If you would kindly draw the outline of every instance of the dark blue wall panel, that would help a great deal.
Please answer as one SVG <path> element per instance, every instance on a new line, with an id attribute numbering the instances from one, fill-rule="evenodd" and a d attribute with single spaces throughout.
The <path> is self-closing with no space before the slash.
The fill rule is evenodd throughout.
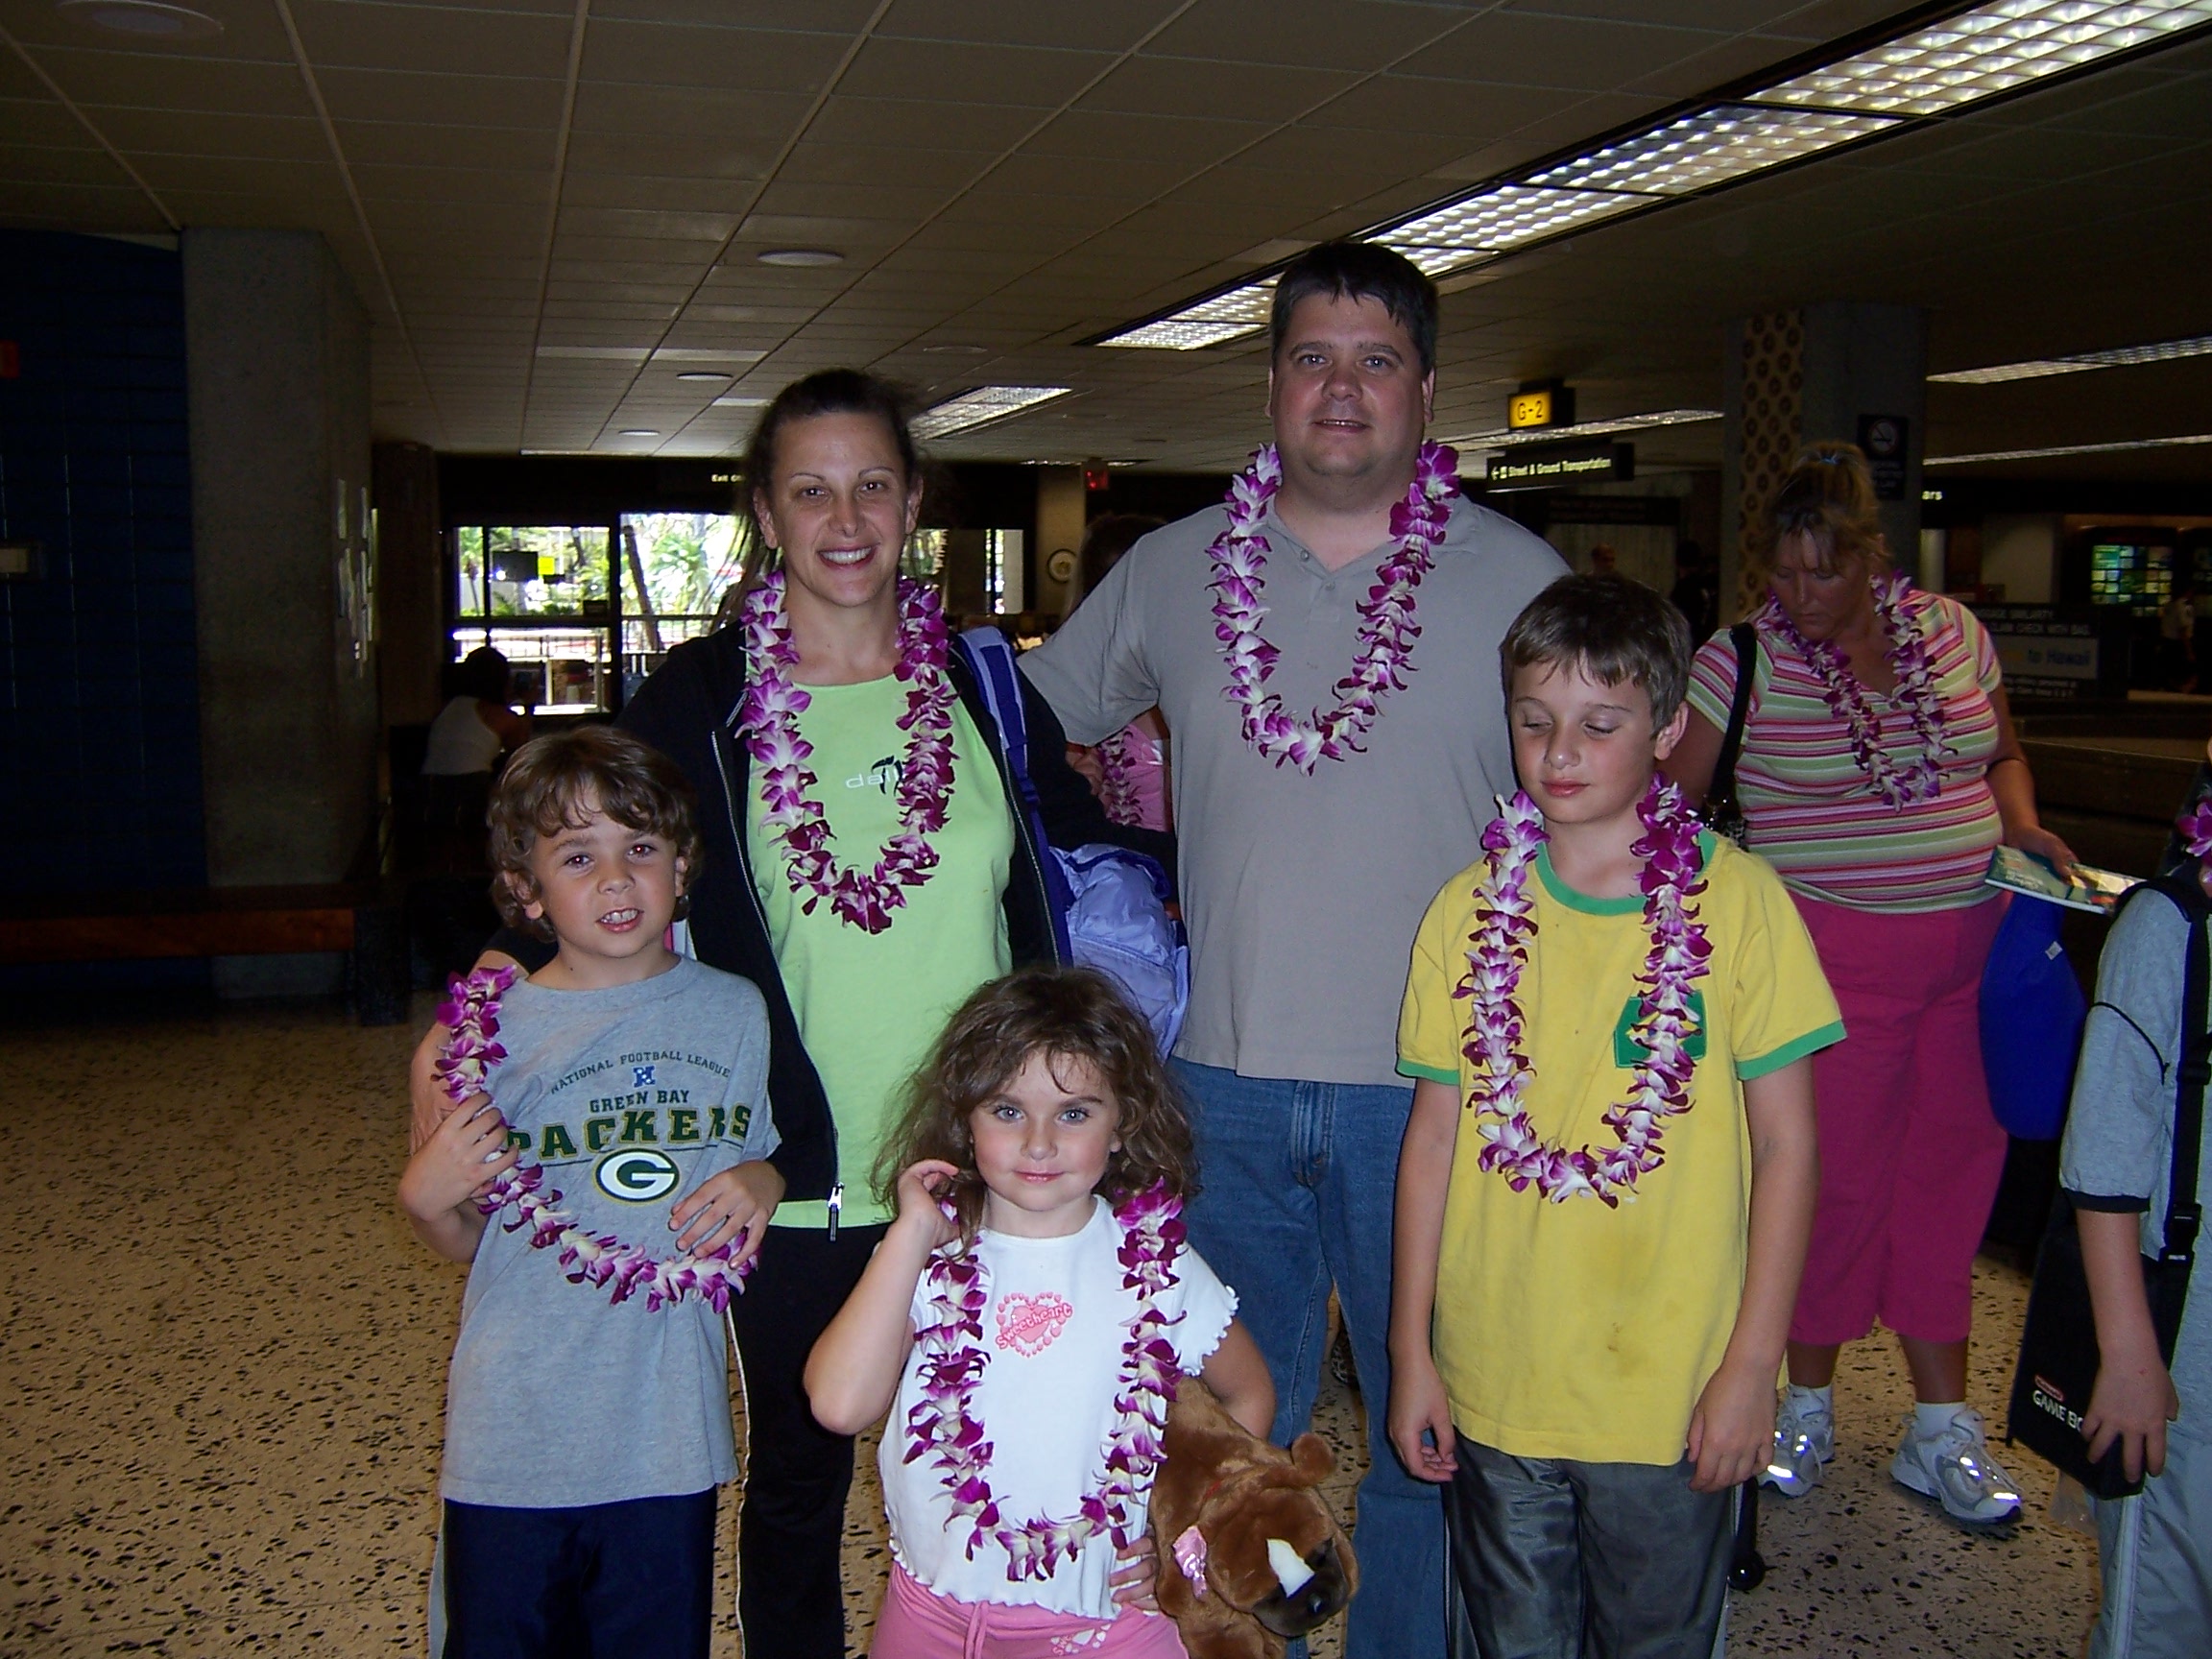
<path id="1" fill-rule="evenodd" d="M 0 582 L 0 766 L 11 809 L 0 813 L 0 889 L 199 886 L 206 881 L 200 767 L 181 266 L 177 252 L 87 236 L 0 229 L 0 339 L 17 344 L 19 375 L 0 380 L 0 537 L 43 543 L 43 576 Z"/>

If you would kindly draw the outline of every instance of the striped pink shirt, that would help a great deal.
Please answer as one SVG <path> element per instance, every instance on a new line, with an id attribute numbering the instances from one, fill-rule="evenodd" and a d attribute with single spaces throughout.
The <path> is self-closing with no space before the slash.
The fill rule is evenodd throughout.
<path id="1" fill-rule="evenodd" d="M 1941 787 L 1934 799 L 1892 806 L 1874 792 L 1853 755 L 1846 722 L 1829 709 L 1817 672 L 1790 643 L 1764 629 L 1737 779 L 1737 793 L 1749 827 L 1749 846 L 1771 862 L 1790 887 L 1811 898 L 1872 911 L 1919 912 L 1969 906 L 1993 896 L 1984 882 L 1991 852 L 2002 840 L 2002 823 L 1985 775 L 1999 737 L 1992 694 L 2002 682 L 1994 646 L 1977 618 L 1948 597 L 1913 591 L 1903 605 L 1923 637 L 1932 679 L 1939 697 L 1948 750 L 1936 757 Z M 1724 631 L 1702 646 L 1694 661 L 1689 702 L 1717 730 L 1725 730 L 1737 675 L 1735 645 Z M 1864 695 L 1879 723 L 1879 741 L 1902 767 L 1911 761 L 1916 740 L 1906 713 L 1891 696 L 1866 688 Z"/>

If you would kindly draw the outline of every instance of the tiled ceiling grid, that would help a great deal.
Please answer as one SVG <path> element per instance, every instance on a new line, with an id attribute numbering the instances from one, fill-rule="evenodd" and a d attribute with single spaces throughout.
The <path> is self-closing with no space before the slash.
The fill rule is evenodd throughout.
<path id="1" fill-rule="evenodd" d="M 1896 0 L 1556 0 L 1458 5 L 1382 0 L 573 0 L 427 7 L 373 0 L 202 0 L 226 27 L 213 40 L 137 45 L 63 19 L 46 0 L 0 0 L 17 52 L 0 51 L 0 220 L 64 228 L 158 232 L 176 225 L 303 225 L 326 234 L 376 318 L 377 431 L 454 449 L 719 453 L 741 443 L 760 398 L 798 373 L 837 362 L 874 363 L 936 395 L 988 380 L 1072 384 L 1081 395 L 940 445 L 946 453 L 1218 466 L 1255 435 L 1265 358 L 1248 346 L 1184 354 L 1080 349 L 1070 343 L 1280 257 L 1297 243 L 1362 227 L 1881 20 Z M 1586 417 L 1714 400 L 1719 320 L 1809 298 L 1892 298 L 1938 305 L 1937 346 L 1999 356 L 2125 343 L 2212 322 L 2168 268 L 2203 270 L 2212 49 L 2197 44 L 1524 258 L 1448 301 L 1438 422 L 1448 430 L 1492 426 L 1505 388 L 1538 372 L 1576 375 Z M 1982 447 L 2043 439 L 2038 423 L 2078 406 L 2081 388 L 1938 388 Z M 2121 296 L 2052 291 L 2051 271 L 2086 263 L 2074 239 L 2103 231 L 2138 247 Z M 779 270 L 755 255 L 791 246 L 839 250 L 842 266 Z M 1685 428 L 1646 447 L 1702 453 L 1714 435 Z M 2205 368 L 2127 370 L 2199 391 Z"/>

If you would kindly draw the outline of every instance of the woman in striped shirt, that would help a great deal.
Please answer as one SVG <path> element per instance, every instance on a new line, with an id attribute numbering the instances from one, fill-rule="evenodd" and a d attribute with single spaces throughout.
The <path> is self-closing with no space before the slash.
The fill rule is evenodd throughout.
<path id="1" fill-rule="evenodd" d="M 1877 1318 L 1898 1334 L 1918 1401 L 1890 1472 L 1967 1526 L 2008 1522 L 2018 1512 L 2017 1487 L 1988 1455 L 1981 1418 L 1965 1405 L 1972 1263 L 2002 1171 L 2007 1142 L 1988 1107 L 1979 1046 L 1978 984 L 2004 904 L 1983 878 L 2000 841 L 2069 865 L 2072 852 L 2037 820 L 2031 774 L 2010 723 L 1992 642 L 1971 613 L 1946 597 L 1915 591 L 1891 567 L 1864 459 L 1855 446 L 1815 445 L 1802 455 L 1747 545 L 1752 580 L 1767 590 L 1736 782 L 1751 848 L 1773 862 L 1798 903 L 1843 1012 L 1847 1039 L 1815 1058 L 1822 1170 L 1818 1210 L 1789 1345 L 1790 1382 L 1767 1482 L 1793 1497 L 1815 1485 L 1834 1450 L 1832 1385 L 1840 1344 L 1866 1335 Z M 1695 799 L 1710 786 L 1740 672 L 1735 643 L 1723 633 L 1704 645 L 1694 664 L 1689 730 L 1668 769 Z"/>

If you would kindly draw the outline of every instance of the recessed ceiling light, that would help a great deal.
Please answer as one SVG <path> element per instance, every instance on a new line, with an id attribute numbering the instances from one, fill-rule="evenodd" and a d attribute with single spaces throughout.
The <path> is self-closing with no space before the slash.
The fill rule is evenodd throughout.
<path id="1" fill-rule="evenodd" d="M 634 428 L 621 430 L 618 436 L 631 439 L 646 439 L 660 437 L 661 433 L 656 429 L 648 429 Z"/>
<path id="2" fill-rule="evenodd" d="M 765 407 L 769 401 L 767 397 L 726 395 L 714 398 L 712 406 L 724 408 L 755 408 Z"/>
<path id="3" fill-rule="evenodd" d="M 1372 239 L 1400 252 L 1431 276 L 1561 231 L 1649 204 L 1647 199 L 1615 190 L 1571 189 L 1506 184 L 1452 203 L 1391 228 Z"/>
<path id="4" fill-rule="evenodd" d="M 809 268 L 833 266 L 843 262 L 845 256 L 839 252 L 817 249 L 785 249 L 764 251 L 756 255 L 759 263 L 780 267 Z"/>
<path id="5" fill-rule="evenodd" d="M 682 371 L 675 376 L 679 381 L 692 383 L 726 382 L 735 378 L 733 374 L 720 371 Z"/>
<path id="6" fill-rule="evenodd" d="M 1931 116 L 2212 22 L 2212 0 L 2141 0 L 2124 4 L 2104 0 L 1999 0 L 1952 16 L 1792 79 L 1755 95 L 1761 102 Z"/>
<path id="7" fill-rule="evenodd" d="M 1989 384 L 2105 368 L 2161 362 L 2212 354 L 2212 336 L 2201 336 L 2143 346 L 2019 362 L 1929 375 L 1929 381 L 1951 384 Z"/>
<path id="8" fill-rule="evenodd" d="M 919 348 L 926 354 L 937 354 L 966 356 L 979 356 L 987 354 L 988 349 L 980 346 L 962 344 L 930 344 Z"/>
<path id="9" fill-rule="evenodd" d="M 987 386 L 968 391 L 932 406 L 913 421 L 914 434 L 923 438 L 943 437 L 1012 416 L 1068 394 L 1072 388 L 1062 386 Z"/>
<path id="10" fill-rule="evenodd" d="M 65 17 L 113 33 L 142 37 L 177 39 L 213 36 L 222 33 L 225 26 L 219 19 L 189 8 L 155 0 L 60 0 L 58 9 Z"/>
<path id="11" fill-rule="evenodd" d="M 1923 467 L 1954 466 L 1977 463 L 2045 459 L 2071 456 L 2212 445 L 2212 433 L 2128 441 L 2108 442 L 1937 457 L 1925 457 Z"/>

